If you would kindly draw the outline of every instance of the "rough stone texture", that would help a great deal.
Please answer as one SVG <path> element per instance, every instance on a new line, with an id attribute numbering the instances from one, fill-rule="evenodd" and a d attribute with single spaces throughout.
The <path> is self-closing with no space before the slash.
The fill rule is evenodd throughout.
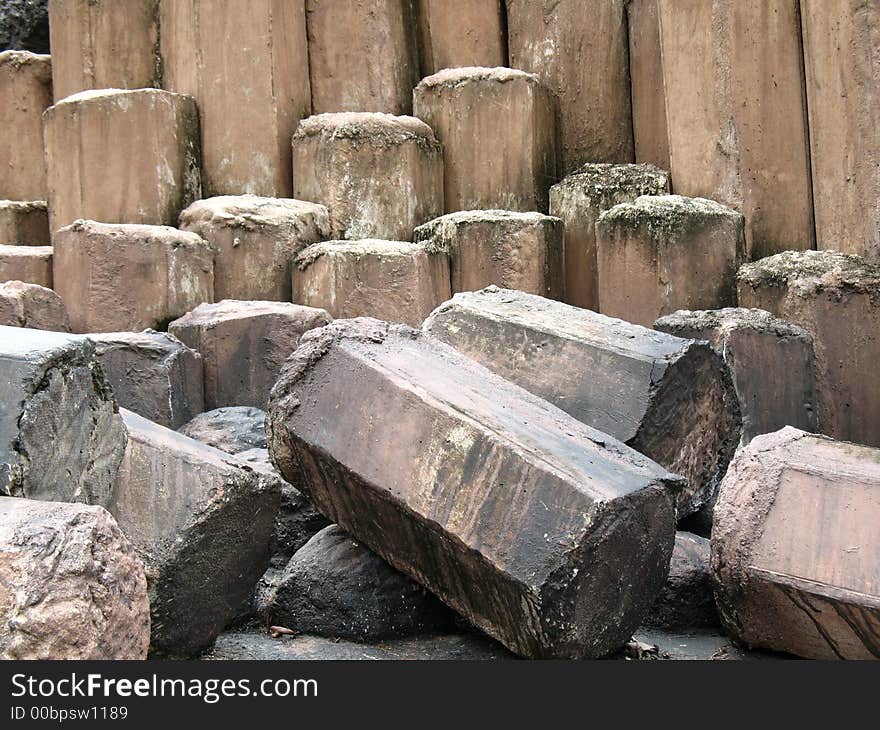
<path id="1" fill-rule="evenodd" d="M 0 658 L 7 660 L 93 660 L 146 659 L 150 634 L 149 608 L 143 564 L 113 519 L 103 508 L 0 497 L 0 615 Z"/>
<path id="2" fill-rule="evenodd" d="M 802 52 L 799 28 L 798 0 L 658 0 L 670 155 L 670 168 L 676 193 L 713 199 L 741 211 L 746 217 L 746 243 L 750 260 L 788 249 L 810 249 L 814 238 Z"/>
<path id="3" fill-rule="evenodd" d="M 50 241 L 47 206 L 45 201 L 22 201 L 0 200 L 0 245 L 11 245 L 44 246 L 49 245 Z M 43 149 L 41 140 L 39 149 Z"/>
<path id="4" fill-rule="evenodd" d="M 249 450 L 267 448 L 265 429 L 265 412 L 259 408 L 248 406 L 231 406 L 212 410 L 199 414 L 178 429 L 179 433 L 230 454 L 236 455 Z"/>
<path id="5" fill-rule="evenodd" d="M 109 224 L 79 220 L 73 224 L 55 232 L 54 267 L 58 274 L 55 288 L 67 305 L 72 329 L 78 332 L 139 331 L 148 328 L 163 329 L 167 323 L 201 303 L 213 301 L 213 251 L 198 235 L 163 226 Z"/>
<path id="6" fill-rule="evenodd" d="M 160 86 L 161 67 L 158 55 L 159 27 L 158 0 L 49 0 L 50 35 L 52 55 L 55 62 L 53 72 L 55 101 L 84 90 L 116 88 L 135 89 Z"/>
<path id="7" fill-rule="evenodd" d="M 761 309 L 728 308 L 708 311 L 679 311 L 657 320 L 654 328 L 681 337 L 709 341 L 721 354 L 730 369 L 742 413 L 742 443 L 747 443 L 757 435 L 774 432 L 787 424 L 808 431 L 817 431 L 813 343 L 812 337 L 802 328 L 791 324 Z"/>
<path id="8" fill-rule="evenodd" d="M 125 446 L 125 428 L 117 412 L 116 402 L 95 356 L 94 344 L 85 337 L 39 330 L 0 326 L 0 449 L 0 494 L 55 501 L 78 502 L 107 506 L 118 466 Z"/>
<path id="9" fill-rule="evenodd" d="M 53 248 L 49 246 L 34 246 L 0 245 L 0 281 L 19 281 L 37 285 L 47 288 L 53 288 Z"/>
<path id="10" fill-rule="evenodd" d="M 70 330 L 68 316 L 62 300 L 53 290 L 34 284 L 30 284 L 19 281 L 7 281 L 0 284 L 0 325 L 66 332 Z"/>
<path id="11" fill-rule="evenodd" d="M 331 237 L 336 238 L 361 239 L 373 237 L 391 240 L 411 240 L 413 228 L 443 214 L 443 150 L 428 126 L 415 118 L 373 113 L 318 114 L 301 122 L 293 138 L 293 193 L 296 198 L 326 205 L 330 212 Z"/>
<path id="12" fill-rule="evenodd" d="M 98 359 L 111 385 L 119 405 L 166 427 L 176 429 L 204 410 L 202 362 L 199 354 L 168 334 L 145 329 L 142 333 L 124 332 L 90 334 L 89 338 L 95 343 Z"/>
<path id="13" fill-rule="evenodd" d="M 880 451 L 805 433 L 789 427 L 770 435 L 759 436 L 737 454 L 723 482 L 716 507 L 711 549 L 718 607 L 726 630 L 748 646 L 785 651 L 804 657 L 822 659 L 867 659 L 880 657 L 880 589 L 876 567 L 880 562 Z"/>
<path id="14" fill-rule="evenodd" d="M 417 32 L 413 0 L 350 0 L 342 4 L 336 0 L 306 0 L 310 74 L 313 112 L 381 112 L 407 115 L 411 110 L 411 91 L 419 79 Z"/>
<path id="15" fill-rule="evenodd" d="M 639 197 L 634 203 L 621 204 L 601 214 L 596 224 L 599 308 L 602 313 L 650 327 L 657 318 L 679 309 L 710 309 L 736 305 L 736 272 L 745 257 L 742 215 L 713 201 L 675 195 Z"/>
<path id="16" fill-rule="evenodd" d="M 418 326 L 438 304 L 451 296 L 450 285 L 449 258 L 444 251 L 431 250 L 419 244 L 367 239 L 356 241 L 332 241 L 315 244 L 304 250 L 297 258 L 293 278 L 293 299 L 306 305 L 321 307 L 337 318 L 368 316 Z"/>
<path id="17" fill-rule="evenodd" d="M 862 0 L 800 0 L 805 61 L 816 235 L 818 249 L 833 249 L 864 256 L 875 262 L 880 260 L 880 131 L 876 122 L 880 112 L 880 97 L 876 92 L 880 78 L 876 38 L 880 28 L 880 5 Z"/>
<path id="18" fill-rule="evenodd" d="M 169 332 L 202 355 L 204 371 L 205 407 L 210 410 L 225 406 L 242 405 L 265 408 L 268 396 L 285 360 L 297 348 L 301 335 L 308 330 L 328 324 L 332 318 L 323 310 L 289 303 L 225 300 L 215 304 L 203 304 L 169 324 Z"/>
<path id="19" fill-rule="evenodd" d="M 507 66 L 507 47 L 503 0 L 416 0 L 420 47 L 421 67 L 421 76 L 426 76 L 447 68 L 474 66 Z"/>
<path id="20" fill-rule="evenodd" d="M 311 109 L 304 2 L 285 0 L 161 0 L 161 47 L 165 89 L 194 96 L 198 103 L 202 137 L 205 195 L 236 195 L 244 193 L 271 196 L 290 196 L 291 187 L 290 139 L 300 119 L 309 116 Z"/>
<path id="21" fill-rule="evenodd" d="M 126 411 L 121 411 L 129 436 L 109 509 L 145 563 L 150 601 L 151 623 L 150 652 L 159 656 L 194 656 L 207 648 L 234 615 L 267 566 L 272 531 L 279 502 L 278 480 L 265 478 L 235 458 Z"/>
<path id="22" fill-rule="evenodd" d="M 480 292 L 457 294 L 433 313 L 422 329 L 507 379 L 564 410 L 578 420 L 624 442 L 690 482 L 677 497 L 679 515 L 687 515 L 712 500 L 740 437 L 740 415 L 729 374 L 720 356 L 706 344 L 682 339 L 529 294 L 491 287 Z"/>
<path id="23" fill-rule="evenodd" d="M 667 173 L 651 165 L 616 165 L 600 163 L 585 165 L 552 187 L 549 194 L 551 215 L 559 217 L 564 223 L 565 302 L 579 307 L 598 310 L 598 266 L 596 248 L 595 224 L 601 213 L 619 204 L 633 202 L 641 195 L 662 195 L 669 192 L 669 177 Z"/>
<path id="24" fill-rule="evenodd" d="M 633 144 L 625 0 L 507 0 L 510 65 L 538 74 L 544 84 L 556 96 L 560 157 L 560 173 L 567 173 L 588 162 L 633 163 Z"/>
<path id="25" fill-rule="evenodd" d="M 463 616 L 519 653 L 531 657 L 599 657 L 625 643 L 665 580 L 673 542 L 673 494 L 683 487 L 683 481 L 615 440 L 584 425 L 435 340 L 409 328 L 368 319 L 337 321 L 311 334 L 288 361 L 271 398 L 266 427 L 272 456 L 285 478 L 298 478 L 319 510 L 402 572 L 417 580 Z"/>
<path id="26" fill-rule="evenodd" d="M 82 218 L 109 223 L 135 223 L 157 225 L 176 225 L 180 211 L 200 196 L 200 161 L 198 115 L 195 103 L 191 97 L 153 89 L 127 91 L 112 89 L 79 93 L 64 99 L 44 113 L 44 130 L 51 233 Z"/>
<path id="27" fill-rule="evenodd" d="M 469 67 L 441 71 L 422 80 L 413 92 L 414 114 L 430 126 L 443 146 L 445 212 L 496 208 L 517 211 L 547 211 L 549 189 L 556 178 L 556 163 L 553 109 L 549 94 L 535 75 L 506 68 Z"/>
<path id="28" fill-rule="evenodd" d="M 880 442 L 880 393 L 872 376 L 880 359 L 880 267 L 867 264 L 859 257 L 828 251 L 785 252 L 744 266 L 738 274 L 738 296 L 741 306 L 761 308 L 804 328 L 813 338 L 818 425 L 821 432 L 838 439 L 878 446 Z"/>
<path id="29" fill-rule="evenodd" d="M 20 49 L 42 54 L 49 54 L 49 39 L 48 0 L 5 0 L 0 8 L 0 51 L 8 49 Z"/>
<path id="30" fill-rule="evenodd" d="M 270 300 L 291 301 L 291 265 L 294 257 L 309 244 L 328 238 L 330 234 L 329 212 L 323 205 L 288 199 L 266 198 L 247 195 L 243 196 L 224 196 L 198 201 L 180 214 L 180 228 L 198 234 L 215 248 L 214 293 L 216 299 Z"/>

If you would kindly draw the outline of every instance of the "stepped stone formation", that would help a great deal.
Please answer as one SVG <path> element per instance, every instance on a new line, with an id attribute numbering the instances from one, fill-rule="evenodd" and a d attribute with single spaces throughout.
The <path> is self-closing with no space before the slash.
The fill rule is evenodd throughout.
<path id="1" fill-rule="evenodd" d="M 548 211 L 548 189 L 556 179 L 554 124 L 550 97 L 535 75 L 506 68 L 484 68 L 474 67 L 443 70 L 422 80 L 413 91 L 414 114 L 431 126 L 443 147 L 445 212 L 494 208 L 518 211 Z"/>
<path id="2" fill-rule="evenodd" d="M 286 358 L 297 348 L 301 335 L 310 329 L 328 324 L 332 319 L 325 310 L 281 302 L 224 300 L 215 304 L 202 304 L 168 325 L 169 333 L 202 355 L 204 374 L 204 406 L 210 410 L 226 406 L 242 405 L 264 408 L 270 391 Z"/>
<path id="3" fill-rule="evenodd" d="M 82 336 L 13 327 L 0 327 L 0 402 L 4 406 L 0 411 L 0 494 L 53 501 L 80 502 L 105 506 L 109 503 L 115 476 L 125 445 L 125 428 L 118 414 L 112 391 L 96 359 L 94 343 Z"/>
<path id="4" fill-rule="evenodd" d="M 335 238 L 360 239 L 373 237 L 391 240 L 411 240 L 414 227 L 443 214 L 443 152 L 430 127 L 414 117 L 358 112 L 354 113 L 322 114 L 303 120 L 293 137 L 293 194 L 295 198 L 327 205 L 330 212 L 331 237 Z"/>
<path id="5" fill-rule="evenodd" d="M 11 50 L 0 53 L 0 129 L 6 130 L 0 137 L 0 199 L 27 200 L 45 200 L 47 193 L 45 166 L 43 162 L 42 117 L 44 110 L 52 104 L 52 65 L 49 55 L 39 55 L 24 51 Z"/>
<path id="6" fill-rule="evenodd" d="M 0 10 L 0 49 L 20 49 L 27 50 L 37 53 L 49 53 L 49 43 L 48 0 L 5 0 Z"/>
<path id="7" fill-rule="evenodd" d="M 177 430 L 186 436 L 233 455 L 255 449 L 267 449 L 265 430 L 265 412 L 261 409 L 249 406 L 234 406 L 211 410 L 200 414 Z"/>
<path id="8" fill-rule="evenodd" d="M 215 251 L 214 274 L 214 296 L 217 300 L 228 299 L 291 301 L 291 267 L 294 257 L 309 244 L 328 238 L 330 234 L 329 213 L 325 206 L 294 200 L 246 196 L 223 196 L 195 202 L 180 214 L 180 228 L 197 234 L 210 243 Z"/>
<path id="9" fill-rule="evenodd" d="M 880 454 L 877 450 L 809 434 L 790 427 L 755 439 L 734 460 L 723 483 L 716 508 L 711 547 L 718 607 L 726 630 L 745 645 L 789 652 L 803 657 L 821 659 L 876 659 L 880 654 L 880 589 L 876 567 L 880 559 Z"/>
<path id="10" fill-rule="evenodd" d="M 422 75 L 430 75 L 447 68 L 474 66 L 494 67 L 507 65 L 506 38 L 503 13 L 503 0 L 460 0 L 453 2 L 446 0 L 416 0 Z"/>
<path id="11" fill-rule="evenodd" d="M 649 327 L 659 317 L 679 309 L 712 309 L 736 304 L 736 272 L 744 258 L 743 215 L 710 200 L 668 195 L 664 196 L 643 196 L 630 203 L 621 204 L 601 214 L 596 224 L 599 308 L 602 313 Z"/>
<path id="12" fill-rule="evenodd" d="M 688 486 L 678 494 L 677 505 L 681 517 L 711 502 L 739 439 L 740 415 L 730 378 L 720 356 L 705 343 L 675 337 L 525 293 L 491 287 L 479 292 L 459 294 L 436 310 L 424 324 L 422 330 L 456 348 L 459 352 L 556 406 L 586 424 L 617 439 L 688 480 Z"/>
<path id="13" fill-rule="evenodd" d="M 585 165 L 552 187 L 549 195 L 551 215 L 559 217 L 564 222 L 565 301 L 572 305 L 598 311 L 598 269 L 595 224 L 602 212 L 622 203 L 630 203 L 644 195 L 660 196 L 669 193 L 669 177 L 667 173 L 650 165 L 618 165 L 599 163 Z"/>
<path id="14" fill-rule="evenodd" d="M 69 319 L 61 298 L 53 290 L 37 285 L 14 280 L 0 283 L 0 325 L 64 332 L 69 332 Z"/>
<path id="15" fill-rule="evenodd" d="M 103 508 L 0 497 L 0 569 L 4 589 L 0 598 L 0 658 L 7 660 L 85 660 L 146 659 L 150 633 L 150 617 L 144 566 L 114 520 Z"/>
<path id="16" fill-rule="evenodd" d="M 107 89 L 83 92 L 67 97 L 44 113 L 44 132 L 51 232 L 84 218 L 109 223 L 135 223 L 157 225 L 176 225 L 179 212 L 200 196 L 200 163 L 198 113 L 192 97 L 154 89 L 123 90 Z"/>
<path id="17" fill-rule="evenodd" d="M 0 245 L 0 281 L 12 281 L 16 280 L 49 288 L 53 287 L 53 248 L 49 246 Z"/>
<path id="18" fill-rule="evenodd" d="M 620 647 L 629 637 L 665 580 L 673 542 L 673 496 L 685 483 L 609 436 L 589 428 L 440 343 L 405 326 L 361 319 L 336 322 L 307 336 L 289 360 L 272 394 L 266 426 L 273 460 L 286 478 L 297 478 L 320 511 L 401 571 L 417 580 L 463 616 L 518 653 L 530 657 L 598 657 Z"/>
<path id="19" fill-rule="evenodd" d="M 559 122 L 560 173 L 566 174 L 589 162 L 629 163 L 634 162 L 625 0 L 506 0 L 510 66 L 538 74 L 543 84 L 555 95 Z"/>
<path id="20" fill-rule="evenodd" d="M 47 204 L 43 201 L 22 201 L 0 200 L 0 245 L 44 246 L 50 244 Z"/>
<path id="21" fill-rule="evenodd" d="M 348 318 L 366 316 L 381 317 L 387 320 L 418 326 L 438 304 L 451 296 L 449 258 L 444 250 L 406 242 L 366 239 L 355 241 L 332 241 L 314 244 L 297 256 L 293 277 L 293 299 L 306 305 L 325 309 L 335 318 Z"/>
<path id="22" fill-rule="evenodd" d="M 205 0 L 162 0 L 160 6 L 163 85 L 166 89 L 192 96 L 198 102 L 202 145 L 205 194 L 211 196 L 247 193 L 269 196 L 289 196 L 291 191 L 290 139 L 300 119 L 309 116 L 311 109 L 304 3 L 285 0 L 250 0 L 246 3 Z"/>
<path id="23" fill-rule="evenodd" d="M 100 223 L 88 220 L 79 220 L 55 233 L 54 266 L 58 273 L 55 288 L 67 306 L 73 332 L 139 331 L 148 328 L 163 329 L 166 324 L 199 304 L 213 300 L 213 252 L 209 244 L 195 234 L 164 226 Z"/>
<path id="24" fill-rule="evenodd" d="M 815 380 L 818 425 L 822 432 L 835 438 L 876 446 L 880 445 L 880 394 L 872 377 L 880 354 L 880 338 L 876 324 L 880 318 L 880 268 L 866 263 L 859 257 L 828 251 L 785 252 L 742 266 L 738 275 L 738 298 L 742 306 L 764 309 L 805 329 L 812 336 L 815 355 Z"/>

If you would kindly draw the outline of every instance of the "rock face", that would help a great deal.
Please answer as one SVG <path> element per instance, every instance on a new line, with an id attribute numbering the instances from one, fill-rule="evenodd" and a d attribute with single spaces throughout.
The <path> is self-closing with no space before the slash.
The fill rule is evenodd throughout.
<path id="1" fill-rule="evenodd" d="M 50 242 L 47 206 L 44 201 L 24 201 L 0 200 L 0 245 L 48 246 Z"/>
<path id="2" fill-rule="evenodd" d="M 458 294 L 435 311 L 424 324 L 423 330 L 502 376 L 560 408 L 578 420 L 621 441 L 689 481 L 676 500 L 679 514 L 684 516 L 711 502 L 740 437 L 740 413 L 729 374 L 720 356 L 706 344 L 667 335 L 591 312 L 523 293 L 491 287 L 480 292 Z"/>
<path id="3" fill-rule="evenodd" d="M 103 508 L 0 497 L 0 577 L 3 587 L 0 597 L 0 658 L 7 660 L 93 660 L 146 659 L 150 634 L 150 622 L 144 566 L 114 520 Z"/>
<path id="4" fill-rule="evenodd" d="M 555 131 L 551 98 L 535 75 L 507 68 L 470 67 L 445 70 L 423 79 L 413 91 L 413 113 L 430 126 L 443 146 L 445 212 L 484 209 L 500 209 L 516 211 L 547 211 L 549 188 L 556 176 Z"/>
<path id="5" fill-rule="evenodd" d="M 711 548 L 717 603 L 726 630 L 746 645 L 789 652 L 803 657 L 822 659 L 867 659 L 880 657 L 880 609 L 880 590 L 876 568 L 880 559 L 880 454 L 877 450 L 785 428 L 775 433 L 758 437 L 737 454 L 724 480 L 716 507 Z"/>
<path id="6" fill-rule="evenodd" d="M 520 654 L 533 657 L 582 657 L 603 655 L 625 643 L 665 579 L 673 540 L 673 496 L 684 482 L 608 436 L 587 427 L 433 339 L 404 326 L 363 319 L 336 322 L 307 336 L 288 362 L 272 394 L 266 428 L 273 460 L 287 479 L 298 479 L 319 510 L 402 572 L 419 581 L 452 608 Z"/>
<path id="7" fill-rule="evenodd" d="M 49 54 L 49 39 L 48 0 L 5 0 L 0 10 L 0 51 L 8 49 L 19 49 L 41 54 Z"/>
<path id="8" fill-rule="evenodd" d="M 495 67 L 507 65 L 506 36 L 504 21 L 503 0 L 467 0 L 451 3 L 447 0 L 417 0 L 416 5 L 419 30 L 419 44 L 421 55 L 421 75 L 426 76 L 447 68 L 475 66 Z"/>
<path id="9" fill-rule="evenodd" d="M 53 248 L 49 246 L 34 246 L 0 245 L 0 281 L 20 281 L 41 286 L 47 288 L 51 288 L 53 284 L 52 268 L 53 264 Z"/>
<path id="10" fill-rule="evenodd" d="M 118 414 L 113 394 L 96 359 L 93 343 L 85 337 L 23 328 L 0 326 L 0 444 L 0 493 L 34 499 L 104 505 L 109 503 L 114 480 L 125 446 L 125 428 Z"/>
<path id="11" fill-rule="evenodd" d="M 258 408 L 247 406 L 234 406 L 216 409 L 200 414 L 178 429 L 181 434 L 230 454 L 237 454 L 253 449 L 267 449 L 265 430 L 265 412 Z"/>
<path id="12" fill-rule="evenodd" d="M 61 299 L 53 290 L 34 284 L 30 284 L 19 281 L 7 281 L 0 284 L 0 325 L 64 332 L 69 332 L 69 322 L 67 312 Z"/>

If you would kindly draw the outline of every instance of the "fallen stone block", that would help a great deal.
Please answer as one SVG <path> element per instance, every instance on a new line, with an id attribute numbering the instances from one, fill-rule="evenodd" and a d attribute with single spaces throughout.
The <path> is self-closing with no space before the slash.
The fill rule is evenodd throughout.
<path id="1" fill-rule="evenodd" d="M 216 299 L 270 300 L 291 301 L 291 265 L 295 256 L 307 245 L 330 237 L 329 212 L 323 205 L 294 200 L 244 196 L 225 196 L 198 201 L 180 214 L 180 228 L 197 234 L 210 243 L 215 250 L 214 293 Z"/>
<path id="2" fill-rule="evenodd" d="M 49 41 L 48 0 L 5 0 L 0 10 L 0 48 L 17 48 L 31 51 L 37 53 L 49 53 Z"/>
<path id="3" fill-rule="evenodd" d="M 13 245 L 44 246 L 50 244 L 47 204 L 43 201 L 22 201 L 0 200 L 0 245 Z"/>
<path id="4" fill-rule="evenodd" d="M 564 249 L 565 301 L 572 305 L 598 311 L 598 270 L 595 225 L 601 213 L 619 204 L 633 202 L 642 195 L 663 195 L 669 192 L 669 175 L 663 171 L 650 165 L 617 165 L 598 163 L 583 166 L 550 189 L 550 213 L 564 222 Z"/>
<path id="5" fill-rule="evenodd" d="M 150 622 L 144 566 L 112 517 L 102 507 L 46 502 L 0 497 L 0 575 L 4 584 L 0 600 L 0 658 L 7 660 L 88 660 L 146 659 L 149 641 Z"/>
<path id="6" fill-rule="evenodd" d="M 68 309 L 72 329 L 77 332 L 139 331 L 147 328 L 164 329 L 166 324 L 202 303 L 213 301 L 213 252 L 209 244 L 195 234 L 164 226 L 109 224 L 86 220 L 79 220 L 55 233 L 54 267 L 58 274 L 55 290 L 60 294 Z"/>
<path id="7" fill-rule="evenodd" d="M 705 343 L 675 337 L 532 295 L 491 287 L 479 292 L 459 294 L 436 310 L 425 322 L 422 329 L 503 377 L 555 405 L 583 423 L 619 440 L 687 480 L 689 485 L 678 494 L 677 506 L 680 517 L 711 503 L 740 438 L 740 413 L 730 376 L 721 357 Z"/>
<path id="8" fill-rule="evenodd" d="M 68 316 L 61 298 L 53 291 L 42 286 L 16 281 L 7 281 L 0 284 L 0 325 L 66 332 L 70 330 Z"/>
<path id="9" fill-rule="evenodd" d="M 748 646 L 789 652 L 810 659 L 875 659 L 880 657 L 880 592 L 876 567 L 880 562 L 880 454 L 876 449 L 840 442 L 787 427 L 775 433 L 757 437 L 737 454 L 722 484 L 716 509 L 711 544 L 717 604 L 726 632 Z"/>
<path id="10" fill-rule="evenodd" d="M 375 237 L 390 240 L 411 240 L 413 228 L 443 214 L 443 150 L 428 125 L 412 117 L 400 117 L 375 113 L 342 113 L 313 116 L 301 122 L 293 138 L 293 193 L 295 198 L 327 205 L 330 213 L 331 237 L 336 238 L 359 239 Z"/>
<path id="11" fill-rule="evenodd" d="M 236 454 L 255 449 L 267 449 L 265 430 L 265 412 L 259 408 L 248 406 L 233 406 L 211 410 L 197 415 L 187 423 L 177 429 L 179 433 L 230 454 Z"/>
<path id="12" fill-rule="evenodd" d="M 52 289 L 53 283 L 53 248 L 49 246 L 34 246 L 0 245 L 0 281 L 19 281 Z"/>
<path id="13" fill-rule="evenodd" d="M 417 5 L 421 67 L 421 76 L 427 76 L 447 68 L 480 66 L 487 67 L 507 66 L 506 37 L 504 22 L 503 0 L 459 0 L 453 3 L 446 0 L 418 0 Z"/>
<path id="14" fill-rule="evenodd" d="M 617 649 L 629 638 L 665 580 L 673 543 L 674 495 L 684 482 L 609 436 L 588 427 L 439 342 L 402 325 L 361 319 L 338 321 L 307 336 L 287 364 L 272 394 L 266 428 L 273 460 L 285 478 L 299 480 L 319 511 L 399 570 L 422 584 L 460 614 L 519 654 L 532 657 L 596 657 Z"/>
<path id="15" fill-rule="evenodd" d="M 471 67 L 445 70 L 423 79 L 413 91 L 414 114 L 430 126 L 443 146 L 445 212 L 485 209 L 546 212 L 548 207 L 548 191 L 556 178 L 556 167 L 553 107 L 548 93 L 535 75 L 512 69 Z"/>
<path id="16" fill-rule="evenodd" d="M 445 251 L 432 249 L 413 243 L 367 239 L 355 241 L 329 241 L 315 244 L 306 249 L 296 258 L 293 276 L 293 299 L 306 305 L 325 309 L 335 318 L 370 316 L 418 326 L 438 304 L 451 296 L 450 287 L 449 259 Z"/>
<path id="17" fill-rule="evenodd" d="M 83 503 L 107 506 L 125 445 L 125 432 L 111 389 L 96 359 L 93 343 L 85 337 L 39 330 L 0 326 L 0 448 L 0 494 L 42 500 Z"/>
<path id="18" fill-rule="evenodd" d="M 128 332 L 117 332 L 88 335 L 95 344 L 97 357 L 111 385 L 119 405 L 168 428 L 176 429 L 204 410 L 203 378 L 201 356 L 167 333 L 146 330 L 140 333 Z"/>
<path id="19" fill-rule="evenodd" d="M 264 408 L 270 391 L 287 357 L 297 348 L 302 334 L 310 329 L 328 324 L 332 318 L 323 310 L 295 304 L 275 302 L 225 300 L 215 304 L 203 304 L 169 324 L 169 332 L 203 356 L 205 407 L 210 410 L 226 406 L 243 405 Z"/>
<path id="20" fill-rule="evenodd" d="M 109 507 L 146 566 L 151 619 L 150 652 L 155 656 L 191 657 L 206 649 L 232 618 L 266 568 L 272 531 L 279 501 L 278 480 L 267 479 L 233 457 L 122 409 L 121 413 L 129 436 Z"/>
<path id="21" fill-rule="evenodd" d="M 736 272 L 745 257 L 742 215 L 713 201 L 672 195 L 639 197 L 632 203 L 621 204 L 601 214 L 596 224 L 599 308 L 602 313 L 649 327 L 661 316 L 680 309 L 712 309 L 736 305 Z"/>

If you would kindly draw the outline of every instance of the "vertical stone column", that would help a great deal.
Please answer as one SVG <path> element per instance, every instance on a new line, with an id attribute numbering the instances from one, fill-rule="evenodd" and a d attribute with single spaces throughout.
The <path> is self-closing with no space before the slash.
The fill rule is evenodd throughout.
<path id="1" fill-rule="evenodd" d="M 419 39 L 421 58 L 421 76 L 427 76 L 446 68 L 477 66 L 495 67 L 507 65 L 506 37 L 503 21 L 503 0 L 417 0 Z"/>

